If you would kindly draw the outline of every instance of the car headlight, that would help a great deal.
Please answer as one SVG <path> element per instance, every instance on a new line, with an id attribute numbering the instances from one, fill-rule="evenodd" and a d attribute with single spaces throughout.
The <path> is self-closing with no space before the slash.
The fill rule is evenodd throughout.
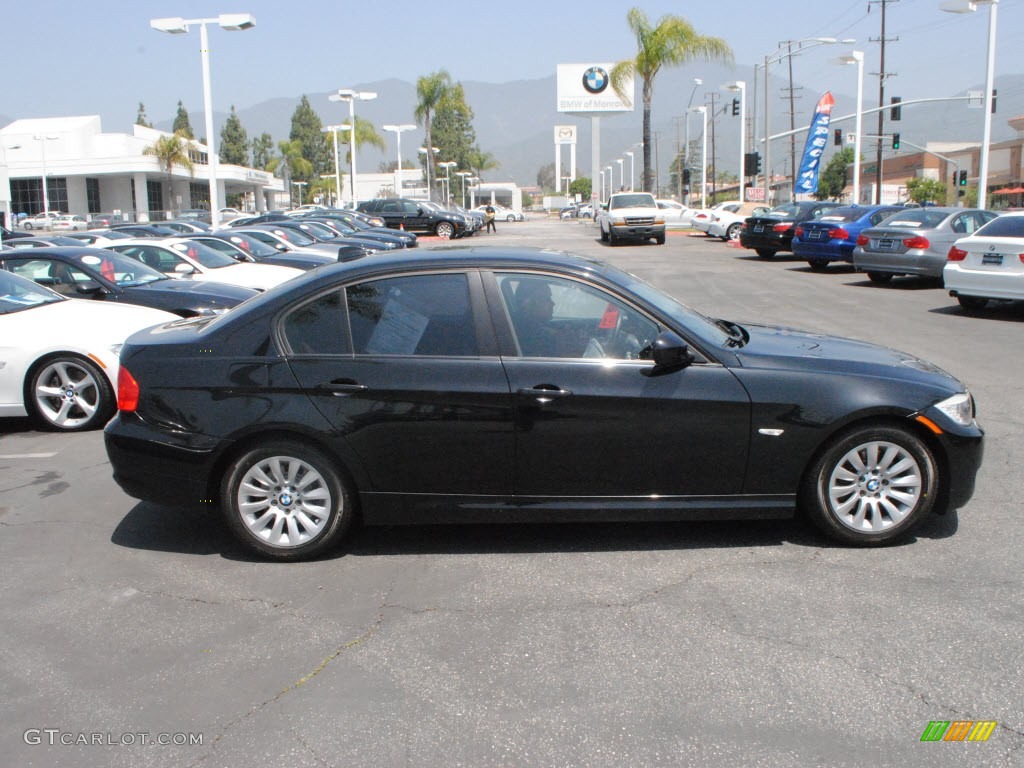
<path id="1" fill-rule="evenodd" d="M 940 411 L 956 423 L 962 426 L 968 426 L 974 421 L 974 402 L 969 392 L 961 392 L 935 404 L 935 408 Z"/>

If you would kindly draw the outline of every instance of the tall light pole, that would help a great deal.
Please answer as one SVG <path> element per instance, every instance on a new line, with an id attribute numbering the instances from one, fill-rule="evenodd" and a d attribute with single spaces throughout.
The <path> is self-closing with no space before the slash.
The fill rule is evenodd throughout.
<path id="1" fill-rule="evenodd" d="M 397 151 L 397 171 L 396 192 L 398 197 L 402 197 L 403 193 L 402 182 L 401 132 L 412 130 L 417 126 L 410 124 L 392 125 L 382 125 L 383 130 L 396 133 Z"/>
<path id="2" fill-rule="evenodd" d="M 210 68 L 209 63 L 209 45 L 206 25 L 215 23 L 227 31 L 243 31 L 255 27 L 255 18 L 249 13 L 235 13 L 233 14 L 221 14 L 215 18 L 187 19 L 175 17 L 152 19 L 149 25 L 155 30 L 171 34 L 187 34 L 191 25 L 198 24 L 200 28 L 201 54 L 203 77 L 206 141 L 208 152 L 211 226 L 215 228 L 219 226 L 220 220 L 217 187 L 218 156 L 216 150 L 213 123 Z"/>
<path id="3" fill-rule="evenodd" d="M 303 204 L 302 199 L 303 191 L 302 193 L 302 188 L 307 185 L 307 182 L 301 181 L 293 181 L 291 185 L 299 187 L 298 194 L 298 203 L 300 207 Z"/>
<path id="4" fill-rule="evenodd" d="M 340 205 L 341 197 L 341 182 L 339 152 L 337 132 L 345 129 L 346 125 L 332 125 L 324 128 L 323 130 L 332 132 L 333 136 L 333 146 L 335 166 L 335 171 L 334 175 L 336 183 L 336 192 L 338 204 Z"/>
<path id="5" fill-rule="evenodd" d="M 689 116 L 693 99 L 697 89 L 703 82 L 701 78 L 693 78 L 694 85 L 684 114 L 684 134 L 683 163 L 684 169 L 689 169 L 689 164 L 688 152 L 689 146 Z M 681 172 L 680 177 L 686 175 Z M 680 186 L 683 181 L 680 180 Z M 687 189 L 687 198 L 689 193 Z"/>
<path id="6" fill-rule="evenodd" d="M 988 36 L 983 127 L 983 135 L 980 153 L 978 183 L 978 208 L 985 208 L 987 204 L 988 173 L 991 138 L 991 129 L 997 20 L 998 0 L 953 0 L 941 4 L 940 9 L 952 13 L 967 13 L 977 11 L 977 5 L 989 4 Z"/>
<path id="7" fill-rule="evenodd" d="M 57 140 L 59 136 L 46 134 L 37 134 L 32 137 L 40 142 L 41 152 L 42 182 L 43 208 L 44 215 L 49 213 L 49 201 L 47 187 L 46 148 L 46 142 L 50 140 Z M 50 228 L 52 223 L 47 215 L 45 221 L 47 228 Z"/>
<path id="8" fill-rule="evenodd" d="M 425 147 L 418 147 L 418 153 L 424 155 L 426 163 L 427 199 L 432 201 L 432 168 L 434 164 L 432 155 L 428 155 L 428 149 Z M 434 156 L 439 153 L 440 149 L 436 147 L 431 147 L 430 150 Z"/>
<path id="9" fill-rule="evenodd" d="M 472 176 L 472 173 L 467 171 L 456 172 L 457 176 L 461 177 L 462 181 L 462 205 L 465 209 L 466 205 L 466 178 Z"/>
<path id="10" fill-rule="evenodd" d="M 447 161 L 443 162 L 439 162 L 437 165 L 444 168 L 446 172 L 445 183 L 445 197 L 444 201 L 446 205 L 450 203 L 450 168 L 458 166 L 458 163 L 454 161 Z"/>
<path id="11" fill-rule="evenodd" d="M 853 189 L 853 205 L 860 205 L 860 176 L 861 154 L 863 94 L 864 52 L 855 50 L 848 55 L 839 58 L 839 63 L 846 65 L 857 64 L 857 89 L 854 146 L 855 155 L 854 162 Z"/>
<path id="12" fill-rule="evenodd" d="M 770 161 L 770 136 L 769 65 L 799 54 L 803 51 L 824 44 L 833 44 L 839 41 L 833 37 L 813 37 L 804 39 L 781 42 L 777 51 L 764 57 L 763 69 L 765 86 L 764 93 L 764 157 L 763 166 L 765 173 L 765 204 L 771 205 L 771 179 L 772 175 Z M 855 43 L 854 39 L 844 39 L 843 43 Z"/>
<path id="13" fill-rule="evenodd" d="M 739 177 L 738 194 L 738 198 L 741 202 L 745 200 L 745 190 L 744 186 L 745 178 L 745 156 L 746 152 L 745 137 L 746 85 L 745 81 L 737 81 L 723 86 L 727 90 L 739 93 L 740 109 L 739 113 L 740 121 L 739 166 L 738 179 Z"/>
<path id="14" fill-rule="evenodd" d="M 22 149 L 22 145 L 17 144 L 11 145 L 0 145 L 3 151 L 3 162 L 4 172 L 2 182 L 5 186 L 4 191 L 5 196 L 2 201 L 4 208 L 4 225 L 14 230 L 13 221 L 13 211 L 11 206 L 10 193 L 10 185 L 9 168 L 7 162 L 7 151 Z M 45 176 L 44 178 L 44 187 L 45 185 Z"/>
<path id="15" fill-rule="evenodd" d="M 347 101 L 349 105 L 350 145 L 350 171 L 351 193 L 353 208 L 357 206 L 356 189 L 356 139 L 355 135 L 356 125 L 354 106 L 356 100 L 366 101 L 376 99 L 378 94 L 374 92 L 359 92 L 352 89 L 338 89 L 336 93 L 329 96 L 329 101 Z"/>
<path id="16" fill-rule="evenodd" d="M 707 168 L 707 107 L 702 105 L 693 108 L 689 111 L 700 113 L 702 116 L 702 150 L 701 173 L 701 209 L 706 208 Z"/>
<path id="17" fill-rule="evenodd" d="M 615 161 L 619 168 L 620 176 L 620 188 L 624 188 L 624 158 L 617 158 Z"/>
<path id="18" fill-rule="evenodd" d="M 635 180 L 635 172 L 634 151 L 625 151 L 624 155 L 629 157 L 630 161 L 631 171 L 631 177 L 630 190 L 632 191 L 635 187 L 634 178 Z"/>

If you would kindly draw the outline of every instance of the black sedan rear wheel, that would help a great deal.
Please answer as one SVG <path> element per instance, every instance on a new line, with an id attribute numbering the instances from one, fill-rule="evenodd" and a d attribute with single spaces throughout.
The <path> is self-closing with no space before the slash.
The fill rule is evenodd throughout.
<path id="1" fill-rule="evenodd" d="M 769 248 L 755 248 L 756 252 L 759 257 L 767 259 L 773 258 L 777 250 Z"/>
<path id="2" fill-rule="evenodd" d="M 336 544 L 350 524 L 353 516 L 352 494 L 331 461 L 320 451 L 286 440 L 273 440 L 249 450 L 232 462 L 225 475 L 221 491 L 221 505 L 229 527 L 246 546 L 265 556 L 279 560 L 305 559 L 320 553 Z"/>
<path id="3" fill-rule="evenodd" d="M 857 427 L 839 436 L 822 454 L 807 473 L 801 491 L 801 501 L 814 524 L 828 536 L 841 542 L 862 546 L 871 546 L 889 543 L 908 534 L 934 506 L 939 481 L 936 461 L 929 447 L 911 432 L 889 426 Z"/>
<path id="4" fill-rule="evenodd" d="M 830 261 L 825 258 L 812 258 L 807 261 L 813 271 L 824 271 L 828 268 Z"/>

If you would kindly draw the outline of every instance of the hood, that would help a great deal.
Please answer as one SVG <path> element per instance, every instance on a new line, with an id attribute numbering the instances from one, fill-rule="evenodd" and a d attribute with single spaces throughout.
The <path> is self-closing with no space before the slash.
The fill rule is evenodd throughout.
<path id="1" fill-rule="evenodd" d="M 218 305 L 225 302 L 229 306 L 239 303 L 253 296 L 256 292 L 252 289 L 230 284 L 186 279 L 174 279 L 168 278 L 137 286 L 131 287 L 131 291 L 149 292 L 155 294 L 192 295 L 201 300 L 214 300 Z"/>
<path id="2" fill-rule="evenodd" d="M 302 273 L 299 269 L 270 264 L 248 263 L 239 263 L 192 275 L 195 280 L 215 282 L 224 282 L 232 285 L 259 290 L 266 290 L 282 283 Z"/>
<path id="3" fill-rule="evenodd" d="M 106 346 L 124 341 L 127 336 L 141 329 L 180 320 L 178 316 L 161 310 L 140 306 L 93 301 L 86 299 L 71 299 L 12 314 L 7 317 L 31 322 L 31 330 L 27 331 L 36 345 L 74 343 L 84 348 L 101 345 Z"/>
<path id="4" fill-rule="evenodd" d="M 743 367 L 819 371 L 824 370 L 835 373 L 894 378 L 934 386 L 954 392 L 963 390 L 964 386 L 954 377 L 934 364 L 900 351 L 863 341 L 779 327 L 756 325 L 743 325 L 749 336 L 747 343 L 734 351 Z"/>

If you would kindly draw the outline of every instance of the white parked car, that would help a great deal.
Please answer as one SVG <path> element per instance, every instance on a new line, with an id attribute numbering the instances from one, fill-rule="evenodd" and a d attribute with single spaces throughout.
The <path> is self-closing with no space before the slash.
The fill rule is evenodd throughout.
<path id="1" fill-rule="evenodd" d="M 142 262 L 171 277 L 223 283 L 262 291 L 273 287 L 303 273 L 303 270 L 270 264 L 242 263 L 201 243 L 184 238 L 138 238 L 109 244 L 106 249 L 118 252 Z"/>
<path id="2" fill-rule="evenodd" d="M 89 223 L 83 215 L 59 215 L 53 222 L 53 227 L 54 231 L 84 231 L 89 228 Z"/>
<path id="3" fill-rule="evenodd" d="M 176 315 L 147 307 L 67 298 L 24 277 L 0 269 L 0 417 L 31 416 L 48 429 L 69 432 L 102 427 L 115 412 L 118 353 L 125 339 L 136 331 L 155 325 L 180 320 Z"/>
<path id="4" fill-rule="evenodd" d="M 57 210 L 44 213 L 39 213 L 21 220 L 21 227 L 26 230 L 39 229 L 52 229 L 53 224 L 56 219 L 63 214 Z"/>
<path id="5" fill-rule="evenodd" d="M 741 201 L 726 201 L 718 204 L 710 208 L 697 210 L 692 214 L 691 221 L 691 226 L 707 234 L 713 215 L 718 211 L 728 206 L 739 206 Z"/>
<path id="6" fill-rule="evenodd" d="M 1003 213 L 968 236 L 958 239 L 950 248 L 943 271 L 944 286 L 963 308 L 970 311 L 981 309 L 991 300 L 1024 300 L 1024 212 Z"/>
<path id="7" fill-rule="evenodd" d="M 502 206 L 494 205 L 495 221 L 505 221 L 510 222 L 526 220 L 526 217 L 520 212 L 515 211 L 509 208 Z M 486 213 L 487 204 L 476 206 L 473 210 L 482 213 Z"/>
<path id="8" fill-rule="evenodd" d="M 754 216 L 759 216 L 768 212 L 772 208 L 761 203 L 744 202 L 736 205 L 728 205 L 713 212 L 706 232 L 709 236 L 718 237 L 726 241 L 738 241 L 740 233 L 746 218 Z"/>
<path id="9" fill-rule="evenodd" d="M 664 213 L 666 226 L 670 228 L 690 227 L 692 216 L 696 211 L 674 200 L 668 199 L 657 199 L 656 204 Z"/>

